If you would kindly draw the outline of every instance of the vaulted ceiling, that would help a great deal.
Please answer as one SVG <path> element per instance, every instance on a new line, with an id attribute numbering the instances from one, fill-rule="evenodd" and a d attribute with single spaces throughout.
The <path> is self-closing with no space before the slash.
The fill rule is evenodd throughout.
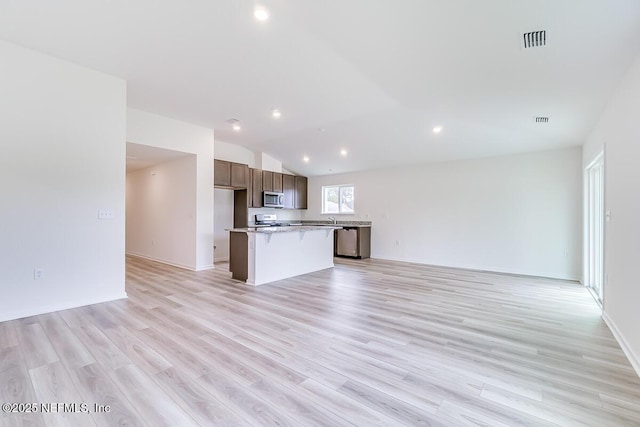
<path id="1" fill-rule="evenodd" d="M 559 148 L 582 144 L 640 47 L 640 0 L 395 0 L 295 0 L 261 0 L 271 17 L 263 23 L 254 19 L 254 0 L 129 1 L 63 0 L 0 0 L 0 38 L 128 80 L 129 106 L 215 129 L 216 138 L 267 153 L 282 160 L 287 169 L 312 175 Z M 522 48 L 523 32 L 546 30 L 546 47 Z M 238 118 L 241 130 L 237 133 L 226 120 Z M 547 124 L 535 124 L 536 116 L 550 117 Z M 270 114 L 275 107 L 283 113 L 277 120 Z M 443 126 L 439 135 L 432 131 L 435 126 Z"/>

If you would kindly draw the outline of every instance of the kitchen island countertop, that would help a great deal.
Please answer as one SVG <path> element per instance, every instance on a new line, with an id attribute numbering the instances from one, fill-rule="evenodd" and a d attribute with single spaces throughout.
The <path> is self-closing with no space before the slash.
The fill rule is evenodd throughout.
<path id="1" fill-rule="evenodd" d="M 238 228 L 229 229 L 228 231 L 233 232 L 258 233 L 270 234 L 274 233 L 299 232 L 318 230 L 343 229 L 343 226 L 337 225 L 328 224 L 326 225 L 311 225 L 289 226 L 256 227 Z"/>

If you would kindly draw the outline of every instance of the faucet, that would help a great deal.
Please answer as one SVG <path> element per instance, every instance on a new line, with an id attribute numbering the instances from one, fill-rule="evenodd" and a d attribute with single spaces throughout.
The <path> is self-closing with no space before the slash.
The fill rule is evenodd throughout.
<path id="1" fill-rule="evenodd" d="M 333 225 L 337 224 L 337 220 L 336 217 L 329 217 L 328 219 L 332 221 L 332 224 L 335 224 Z"/>

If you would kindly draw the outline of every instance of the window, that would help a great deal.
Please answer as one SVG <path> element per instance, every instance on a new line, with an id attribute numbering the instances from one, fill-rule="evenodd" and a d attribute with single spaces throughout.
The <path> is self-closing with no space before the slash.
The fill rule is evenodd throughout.
<path id="1" fill-rule="evenodd" d="M 336 185 L 334 186 L 322 186 L 322 214 L 354 214 L 354 185 Z"/>

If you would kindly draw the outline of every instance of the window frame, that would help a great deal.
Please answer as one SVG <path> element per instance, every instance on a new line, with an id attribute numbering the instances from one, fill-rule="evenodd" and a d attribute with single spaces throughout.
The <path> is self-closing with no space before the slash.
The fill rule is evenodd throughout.
<path id="1" fill-rule="evenodd" d="M 355 184 L 336 184 L 334 185 L 326 185 L 322 186 L 321 191 L 321 215 L 354 215 L 356 211 L 355 208 Z M 327 212 L 325 208 L 325 188 L 337 188 L 338 194 L 338 212 Z M 353 211 L 349 212 L 342 212 L 342 209 L 340 201 L 341 188 L 351 187 L 352 188 L 354 204 L 353 207 Z"/>

